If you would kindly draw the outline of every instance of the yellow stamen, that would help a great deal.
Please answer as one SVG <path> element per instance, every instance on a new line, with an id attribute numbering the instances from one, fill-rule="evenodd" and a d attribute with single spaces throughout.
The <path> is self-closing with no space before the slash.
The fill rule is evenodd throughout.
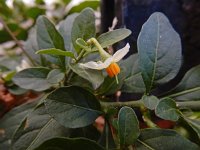
<path id="1" fill-rule="evenodd" d="M 120 68 L 117 63 L 111 63 L 106 69 L 107 74 L 108 72 L 109 77 L 111 77 L 111 78 L 118 75 L 120 72 Z"/>

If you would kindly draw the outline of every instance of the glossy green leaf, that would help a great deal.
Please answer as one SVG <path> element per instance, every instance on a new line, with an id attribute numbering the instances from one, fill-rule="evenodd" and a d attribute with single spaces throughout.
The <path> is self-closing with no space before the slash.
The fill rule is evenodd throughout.
<path id="1" fill-rule="evenodd" d="M 164 99 L 159 101 L 159 102 L 156 107 L 155 112 L 156 115 L 161 118 L 166 120 L 177 121 L 179 119 L 180 115 L 180 113 L 176 106 L 176 105 L 175 101 L 170 98 L 166 98 Z"/>
<path id="2" fill-rule="evenodd" d="M 139 123 L 136 115 L 132 108 L 125 106 L 121 108 L 118 115 L 118 132 L 121 146 L 122 145 L 129 145 L 134 144 L 137 139 L 138 138 L 140 134 Z"/>
<path id="3" fill-rule="evenodd" d="M 84 138 L 64 138 L 60 137 L 62 138 L 54 138 L 47 141 L 46 141 L 34 150 L 79 150 L 83 149 L 92 150 L 105 150 L 102 147 L 95 142 L 91 140 Z"/>
<path id="4" fill-rule="evenodd" d="M 124 39 L 130 35 L 131 33 L 132 32 L 128 29 L 122 28 L 123 29 L 118 29 L 104 33 L 100 35 L 97 39 L 99 43 L 100 43 L 103 48 L 105 48 L 114 44 Z"/>
<path id="5" fill-rule="evenodd" d="M 39 49 L 45 49 L 54 48 L 59 49 L 64 51 L 65 50 L 64 41 L 62 37 L 56 29 L 52 22 L 49 21 L 46 17 L 42 16 L 39 16 L 36 22 L 37 38 L 38 45 Z M 59 56 L 60 61 L 58 61 L 61 66 L 64 67 L 65 67 L 65 57 L 63 56 Z"/>
<path id="6" fill-rule="evenodd" d="M 71 39 L 71 33 L 73 25 L 74 20 L 78 15 L 79 14 L 76 13 L 72 14 L 66 17 L 66 19 L 60 22 L 58 32 L 59 30 L 59 32 L 62 36 L 64 40 L 65 48 L 66 50 L 73 51 L 73 45 Z"/>
<path id="7" fill-rule="evenodd" d="M 11 148 L 11 140 L 13 135 L 15 131 L 20 125 L 20 124 L 25 117 L 29 114 L 32 109 L 37 103 L 39 101 L 35 100 L 33 102 L 29 102 L 19 106 L 13 109 L 7 113 L 5 114 L 3 118 L 1 118 L 0 123 L 0 149 L 3 150 L 7 150 Z"/>
<path id="8" fill-rule="evenodd" d="M 11 85 L 13 86 L 8 86 L 7 88 L 10 93 L 16 95 L 21 95 L 26 93 L 27 91 L 28 93 L 28 90 L 21 88 L 20 87 L 16 85 Z"/>
<path id="9" fill-rule="evenodd" d="M 179 84 L 173 89 L 168 93 L 169 97 L 171 97 L 177 100 L 182 101 L 195 100 L 199 100 L 200 98 L 200 65 L 194 67 L 187 72 Z"/>
<path id="10" fill-rule="evenodd" d="M 81 12 L 75 19 L 72 28 L 71 36 L 72 42 L 74 47 L 78 54 L 79 52 L 80 54 L 80 47 L 76 44 L 76 40 L 79 38 L 81 38 L 86 41 L 91 38 L 94 37 L 95 37 L 96 32 L 95 29 L 95 18 L 93 10 L 91 8 L 87 8 L 82 11 Z"/>
<path id="11" fill-rule="evenodd" d="M 200 148 L 200 147 L 195 144 L 191 142 L 187 139 L 179 135 L 179 134 L 172 130 L 162 129 L 144 129 L 143 131 L 142 129 L 140 136 L 138 141 L 137 139 L 137 143 L 134 145 L 137 150 L 179 150 L 183 149 L 188 150 L 199 150 Z"/>
<path id="12" fill-rule="evenodd" d="M 74 72 L 80 76 L 81 77 L 91 82 L 93 86 L 94 89 L 96 89 L 103 83 L 104 79 L 104 77 L 101 70 L 87 69 L 82 67 L 78 64 L 76 65 L 71 65 L 70 67 L 73 71 Z"/>
<path id="13" fill-rule="evenodd" d="M 52 84 L 56 84 L 60 82 L 64 79 L 65 75 L 62 71 L 61 73 L 61 70 L 57 69 L 52 69 L 54 70 L 51 70 L 47 76 L 47 81 Z"/>
<path id="14" fill-rule="evenodd" d="M 47 76 L 50 70 L 46 68 L 27 68 L 29 69 L 25 69 L 17 73 L 16 74 L 13 78 L 14 83 L 21 87 L 25 89 L 29 89 L 37 91 L 43 91 L 51 87 L 51 86 L 46 79 Z"/>
<path id="15" fill-rule="evenodd" d="M 45 103 L 46 108 L 51 116 L 61 124 L 65 126 L 65 127 L 74 128 L 84 127 L 93 123 L 98 116 L 101 115 L 100 105 L 98 101 L 95 96 L 86 90 L 82 88 L 74 86 L 69 86 L 71 87 L 65 87 L 59 88 L 57 89 L 47 96 Z"/>
<path id="16" fill-rule="evenodd" d="M 45 141 L 55 137 L 69 135 L 69 129 L 67 129 L 63 127 L 47 114 L 45 109 L 44 104 L 40 104 L 33 112 L 28 115 L 28 116 L 22 123 L 15 133 L 12 143 L 12 149 L 15 150 L 33 150 Z"/>
<path id="17" fill-rule="evenodd" d="M 142 74 L 146 88 L 146 92 L 149 93 L 152 88 L 157 84 L 160 84 L 168 82 L 176 76 L 181 66 L 182 57 L 181 54 L 181 41 L 179 36 L 175 30 L 174 30 L 169 21 L 164 14 L 158 12 L 154 13 L 153 13 L 147 21 L 142 27 L 141 31 L 139 35 L 137 43 L 139 55 L 139 64 Z"/>
<path id="18" fill-rule="evenodd" d="M 135 54 L 130 56 L 126 59 L 121 61 L 120 66 L 121 69 L 123 73 L 126 78 L 125 77 L 123 85 L 121 89 L 123 92 L 130 93 L 144 93 L 145 91 L 145 87 L 141 73 L 140 68 L 139 70 L 138 58 L 138 54 Z"/>
<path id="19" fill-rule="evenodd" d="M 156 97 L 152 95 L 153 96 L 149 96 L 145 95 L 142 97 L 142 100 L 145 106 L 150 109 L 153 110 L 154 110 L 159 102 L 159 99 Z"/>
<path id="20" fill-rule="evenodd" d="M 74 54 L 70 51 L 64 51 L 59 49 L 53 48 L 49 48 L 51 49 L 43 49 L 36 52 L 36 54 L 45 54 L 52 55 L 65 56 L 69 57 L 74 58 Z"/>

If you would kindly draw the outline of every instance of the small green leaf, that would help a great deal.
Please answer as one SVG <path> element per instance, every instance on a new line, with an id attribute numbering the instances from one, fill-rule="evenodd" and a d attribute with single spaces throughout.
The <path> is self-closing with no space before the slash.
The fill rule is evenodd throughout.
<path id="1" fill-rule="evenodd" d="M 61 70 L 58 69 L 54 69 L 50 71 L 47 77 L 47 81 L 52 84 L 56 84 L 60 82 L 64 79 L 65 75 L 62 71 L 61 73 Z"/>
<path id="2" fill-rule="evenodd" d="M 187 72 L 179 84 L 167 94 L 168 96 L 180 101 L 180 100 L 183 101 L 195 100 L 199 100 L 200 96 L 200 65 L 199 65 L 195 67 L 194 67 Z"/>
<path id="3" fill-rule="evenodd" d="M 142 100 L 145 106 L 150 109 L 153 110 L 154 110 L 159 102 L 159 99 L 158 98 L 154 96 L 150 96 L 144 95 L 142 98 Z"/>
<path id="4" fill-rule="evenodd" d="M 55 138 L 48 140 L 43 143 L 38 147 L 34 150 L 79 150 L 83 149 L 92 150 L 104 150 L 103 148 L 94 141 L 84 138 L 66 138 L 58 137 L 60 138 Z"/>
<path id="5" fill-rule="evenodd" d="M 91 38 L 94 37 L 95 37 L 96 32 L 95 29 L 95 18 L 93 10 L 91 8 L 87 8 L 82 11 L 81 12 L 75 19 L 73 25 L 71 35 L 72 42 L 74 47 L 78 54 L 79 52 L 80 54 L 80 47 L 76 44 L 76 40 L 79 38 L 81 38 L 86 41 Z"/>
<path id="6" fill-rule="evenodd" d="M 28 93 L 28 90 L 21 88 L 20 87 L 16 85 L 12 85 L 12 86 L 7 87 L 8 91 L 12 94 L 17 95 L 21 95 L 26 93 L 27 91 Z"/>
<path id="7" fill-rule="evenodd" d="M 54 48 L 59 49 L 64 51 L 65 50 L 64 41 L 62 37 L 56 29 L 53 23 L 49 21 L 46 17 L 42 16 L 39 16 L 36 22 L 37 37 L 37 41 L 39 49 L 45 49 Z M 60 64 L 64 69 L 65 67 L 65 57 L 63 56 L 59 56 L 60 61 L 57 62 Z"/>
<path id="8" fill-rule="evenodd" d="M 79 46 L 87 51 L 91 51 L 91 49 L 88 45 L 83 39 L 79 38 L 76 40 L 76 44 L 79 45 Z"/>
<path id="9" fill-rule="evenodd" d="M 96 89 L 103 83 L 104 79 L 104 77 L 101 70 L 87 69 L 82 67 L 78 64 L 76 65 L 71 65 L 70 67 L 73 71 L 74 72 L 80 76 L 81 77 L 91 82 L 93 86 L 94 89 Z"/>
<path id="10" fill-rule="evenodd" d="M 49 48 L 51 49 L 43 49 L 36 52 L 36 54 L 45 54 L 52 55 L 65 56 L 69 57 L 74 58 L 74 54 L 70 51 L 64 51 L 59 49 L 53 48 Z"/>
<path id="11" fill-rule="evenodd" d="M 123 145 L 129 145 L 134 144 L 137 139 L 138 138 L 140 134 L 139 123 L 136 115 L 132 108 L 125 106 L 121 108 L 118 115 L 118 131 L 120 140 L 120 144 Z"/>
<path id="12" fill-rule="evenodd" d="M 130 35 L 131 33 L 132 32 L 128 29 L 122 28 L 123 29 L 118 29 L 104 33 L 100 35 L 97 39 L 100 44 L 103 48 L 105 48 L 114 44 L 124 39 Z"/>
<path id="13" fill-rule="evenodd" d="M 166 98 L 160 101 L 159 102 L 156 107 L 155 112 L 156 115 L 161 118 L 166 120 L 177 121 L 180 117 L 180 113 L 176 106 L 176 105 L 175 101 L 170 98 Z"/>
<path id="14" fill-rule="evenodd" d="M 74 86 L 69 86 L 71 87 L 64 87 L 57 89 L 47 96 L 45 103 L 46 108 L 51 116 L 61 124 L 69 128 L 75 128 L 84 127 L 88 125 L 93 123 L 98 116 L 101 115 L 100 105 L 96 97 L 86 90 L 82 88 Z"/>
<path id="15" fill-rule="evenodd" d="M 182 150 L 180 149 L 189 150 L 199 150 L 200 148 L 199 146 L 193 143 L 187 139 L 179 135 L 179 134 L 172 130 L 162 129 L 145 129 L 141 131 L 141 134 L 135 145 L 135 149 L 140 150 Z"/>
<path id="16" fill-rule="evenodd" d="M 139 64 L 142 74 L 143 79 L 146 87 L 146 93 L 149 93 L 154 86 L 154 85 L 158 84 L 162 84 L 167 82 L 174 78 L 177 74 L 181 66 L 182 57 L 181 52 L 181 41 L 179 36 L 175 30 L 173 28 L 169 21 L 164 14 L 158 12 L 154 12 L 147 21 L 142 27 L 141 31 L 138 37 L 137 43 L 139 56 Z"/>
<path id="17" fill-rule="evenodd" d="M 45 141 L 55 137 L 62 136 L 69 136 L 69 129 L 67 129 L 62 126 L 47 114 L 43 103 L 39 105 L 38 105 L 33 112 L 30 113 L 26 119 L 22 122 L 20 126 L 16 131 L 13 138 L 12 145 L 12 149 L 15 150 L 33 150 Z"/>
<path id="18" fill-rule="evenodd" d="M 15 74 L 15 76 L 13 78 L 14 83 L 21 87 L 25 89 L 29 89 L 37 91 L 43 91 L 51 87 L 51 86 L 46 79 L 48 74 L 50 70 L 46 68 L 27 68 L 29 69 L 25 69 Z"/>

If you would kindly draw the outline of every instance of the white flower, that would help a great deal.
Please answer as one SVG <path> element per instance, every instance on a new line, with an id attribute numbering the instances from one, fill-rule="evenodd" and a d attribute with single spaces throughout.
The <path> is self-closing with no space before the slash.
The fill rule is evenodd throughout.
<path id="1" fill-rule="evenodd" d="M 104 62 L 100 61 L 96 62 L 92 61 L 82 64 L 84 63 L 79 64 L 83 67 L 93 69 L 99 70 L 106 69 L 106 71 L 110 77 L 116 76 L 118 76 L 116 75 L 120 73 L 120 68 L 117 64 L 117 62 L 121 60 L 129 51 L 130 45 L 127 43 L 125 47 L 119 50 L 112 56 L 105 51 L 105 53 L 107 53 L 109 57 L 107 57 L 107 58 Z"/>
<path id="2" fill-rule="evenodd" d="M 86 68 L 94 69 L 99 70 L 101 70 L 107 68 L 111 63 L 115 63 L 119 61 L 128 53 L 130 47 L 131 46 L 127 43 L 125 47 L 119 50 L 112 56 L 110 55 L 111 56 L 104 61 L 105 62 L 99 61 L 97 62 L 91 61 L 83 64 L 82 62 L 80 65 Z"/>

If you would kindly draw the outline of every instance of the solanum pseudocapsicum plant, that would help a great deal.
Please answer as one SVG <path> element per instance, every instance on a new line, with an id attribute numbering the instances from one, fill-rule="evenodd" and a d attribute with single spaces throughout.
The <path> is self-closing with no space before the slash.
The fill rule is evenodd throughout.
<path id="1" fill-rule="evenodd" d="M 185 149 L 196 150 L 200 149 L 199 145 L 200 131 L 200 121 L 197 116 L 194 120 L 194 115 L 200 108 L 200 67 L 199 65 L 188 71 L 178 85 L 166 93 L 160 95 L 152 95 L 152 92 L 157 86 L 168 82 L 176 76 L 181 66 L 182 59 L 180 38 L 164 14 L 157 12 L 152 14 L 143 26 L 137 40 L 138 54 L 134 54 L 123 60 L 120 60 L 125 56 L 129 50 L 129 44 L 112 55 L 108 53 L 107 48 L 129 36 L 132 33 L 127 29 L 117 29 L 97 36 L 95 29 L 95 17 L 92 9 L 87 8 L 78 14 L 73 14 L 69 16 L 59 24 L 57 29 L 45 16 L 40 16 L 37 20 L 36 25 L 25 44 L 25 48 L 29 50 L 29 54 L 34 58 L 36 66 L 22 70 L 14 76 L 13 81 L 19 86 L 23 88 L 38 91 L 44 93 L 38 101 L 38 104 L 25 104 L 16 108 L 4 116 L 0 123 L 1 133 L 0 149 L 27 150 L 45 150 L 49 149 L 74 150 L 86 149 L 91 150 L 116 149 L 135 149 L 140 150 L 147 149 L 154 150 Z M 161 119 L 168 120 L 185 125 L 182 127 L 187 127 L 188 134 L 192 133 L 193 139 L 182 136 L 176 130 L 168 129 L 162 129 L 157 126 L 152 118 L 152 112 Z M 138 100 L 124 100 L 121 102 L 114 101 L 110 95 L 118 91 L 128 93 L 144 95 Z M 103 131 L 98 129 L 98 124 L 94 122 L 98 117 L 104 118 Z M 140 110 L 143 120 L 139 119 L 135 112 L 135 109 Z M 141 129 L 139 125 L 142 122 L 146 123 L 148 129 Z"/>

